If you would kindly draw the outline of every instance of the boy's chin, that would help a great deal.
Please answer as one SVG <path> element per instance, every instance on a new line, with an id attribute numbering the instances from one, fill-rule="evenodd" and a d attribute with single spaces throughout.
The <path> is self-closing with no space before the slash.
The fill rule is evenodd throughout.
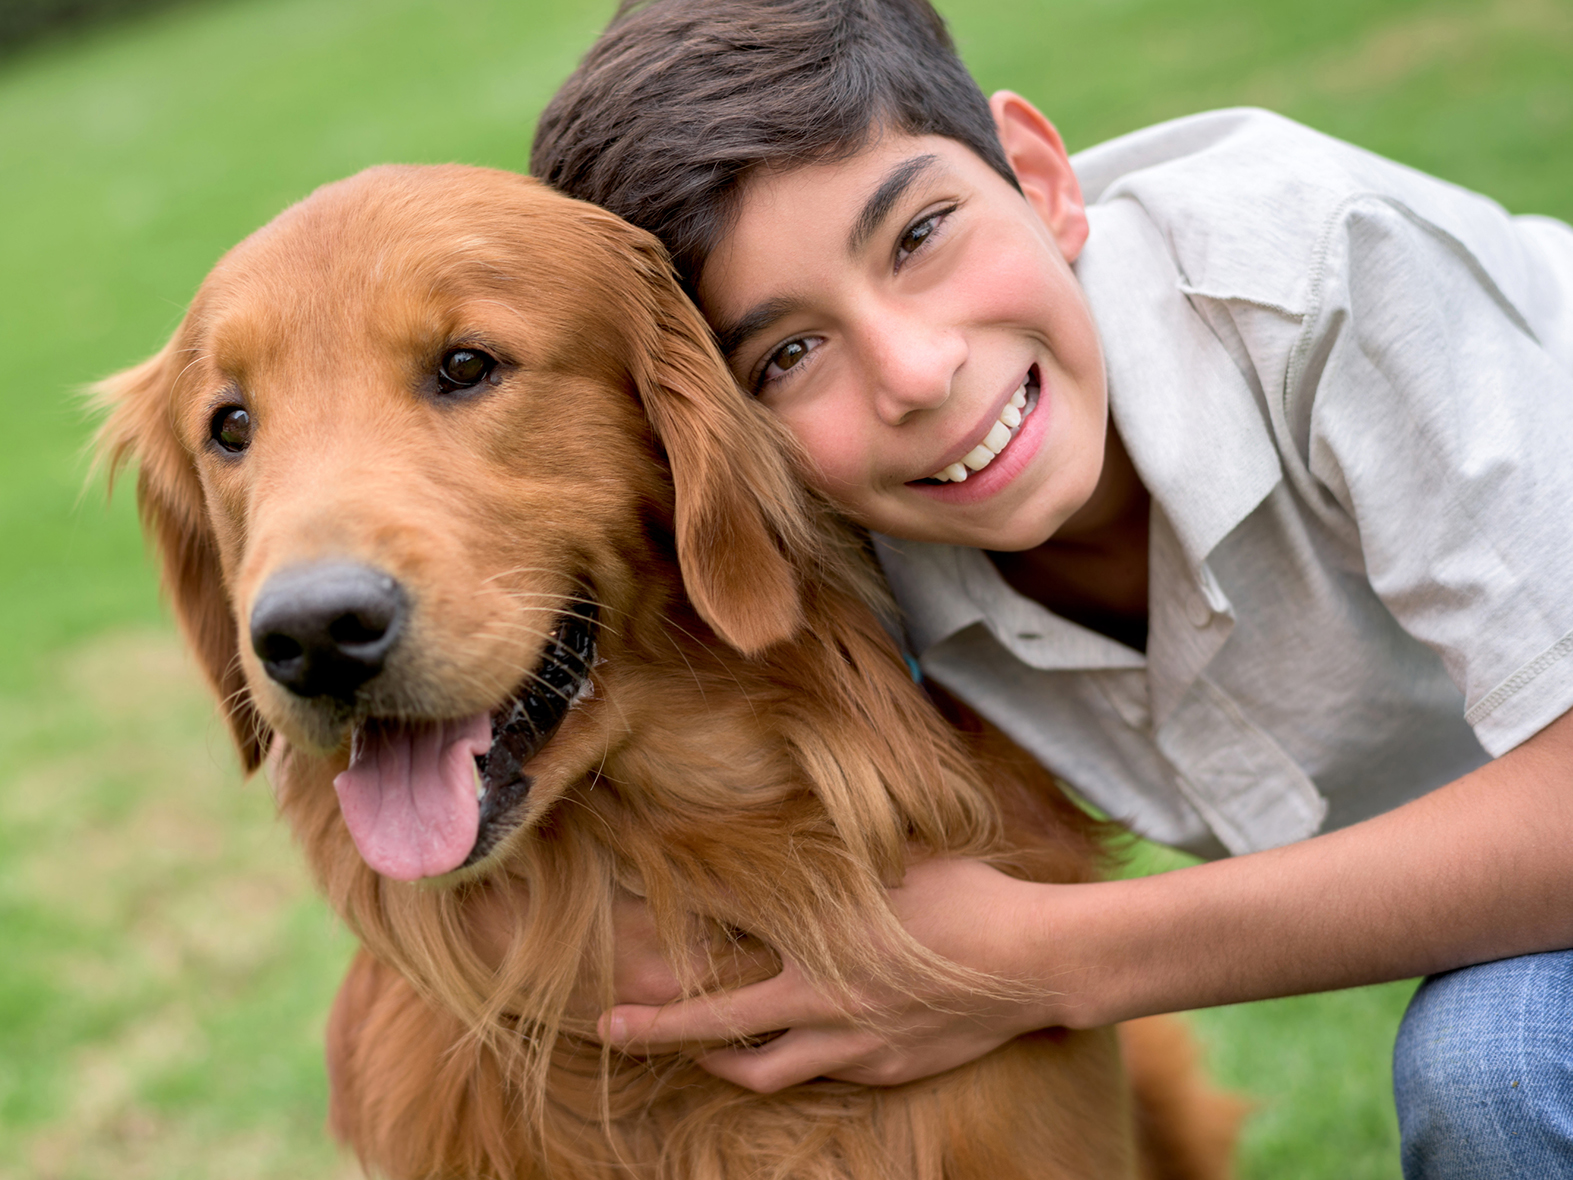
<path id="1" fill-rule="evenodd" d="M 963 512 L 942 504 L 934 505 L 921 513 L 904 513 L 883 522 L 866 522 L 869 528 L 894 539 L 963 546 L 1000 552 L 1016 552 L 1035 548 L 1047 542 L 1074 511 L 1074 506 L 1060 511 L 1039 514 L 1026 511 L 1003 513 L 1004 520 L 988 520 L 984 514 Z"/>

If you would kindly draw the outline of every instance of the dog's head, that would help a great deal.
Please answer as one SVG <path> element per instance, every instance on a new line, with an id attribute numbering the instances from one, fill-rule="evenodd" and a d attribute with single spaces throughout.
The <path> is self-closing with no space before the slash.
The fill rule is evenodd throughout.
<path id="1" fill-rule="evenodd" d="M 343 814 L 367 863 L 391 878 L 436 877 L 485 860 L 500 838 L 549 804 L 519 769 L 547 742 L 571 730 L 575 703 L 592 694 L 598 647 L 641 601 L 658 607 L 661 588 L 640 586 L 634 556 L 674 543 L 689 600 L 722 640 L 749 654 L 789 637 L 801 624 L 798 580 L 788 556 L 809 538 L 788 446 L 775 423 L 737 389 L 654 239 L 601 211 L 510 173 L 455 167 L 377 168 L 320 190 L 230 251 L 203 284 L 173 340 L 153 358 L 100 386 L 110 411 L 100 439 L 113 467 L 137 461 L 139 503 L 178 619 L 223 706 L 247 769 L 258 766 L 276 732 L 298 753 L 349 762 L 336 781 Z"/>

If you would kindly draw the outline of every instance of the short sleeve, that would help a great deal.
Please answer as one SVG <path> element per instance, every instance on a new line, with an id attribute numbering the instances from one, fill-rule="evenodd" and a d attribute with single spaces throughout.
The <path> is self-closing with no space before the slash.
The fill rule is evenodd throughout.
<path id="1" fill-rule="evenodd" d="M 1305 428 L 1294 443 L 1313 478 L 1354 522 L 1369 583 L 1406 631 L 1438 652 L 1466 699 L 1466 717 L 1485 750 L 1498 757 L 1573 707 L 1573 377 L 1535 336 L 1535 309 L 1516 306 L 1479 256 L 1456 238 L 1392 199 L 1362 196 L 1343 207 L 1323 242 L 1312 305 L 1285 383 L 1285 420 Z M 1537 252 L 1535 235 L 1525 233 L 1511 263 L 1514 292 L 1526 289 L 1517 276 L 1559 263 Z M 1514 242 L 1514 221 L 1504 213 L 1498 242 Z M 1565 289 L 1566 276 L 1554 277 L 1539 289 Z"/>

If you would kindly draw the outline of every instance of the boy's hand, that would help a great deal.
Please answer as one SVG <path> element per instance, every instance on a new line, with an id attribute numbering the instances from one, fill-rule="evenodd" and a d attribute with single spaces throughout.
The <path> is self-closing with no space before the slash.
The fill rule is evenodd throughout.
<path id="1" fill-rule="evenodd" d="M 940 860 L 917 865 L 891 899 L 915 939 L 954 962 L 1006 979 L 1052 983 L 1039 1004 L 1007 1005 L 969 992 L 904 994 L 871 985 L 854 998 L 880 1019 L 881 1036 L 865 1031 L 806 983 L 791 965 L 763 983 L 664 1007 L 621 1006 L 601 1016 L 600 1031 L 612 1044 L 637 1052 L 687 1050 L 714 1074 L 763 1092 L 819 1076 L 885 1085 L 921 1077 L 969 1061 L 1017 1034 L 1055 1024 L 1084 1027 L 1158 1013 L 1402 979 L 1501 958 L 1573 946 L 1573 761 L 1572 711 L 1502 757 L 1393 811 L 1300 843 L 1140 879 L 1080 885 L 1019 883 L 974 861 Z M 757 1049 L 715 1047 L 730 1038 L 765 1035 L 782 1028 L 790 1031 Z"/>
<path id="2" fill-rule="evenodd" d="M 1054 1021 L 1053 996 L 1030 1006 L 982 996 L 962 989 L 905 994 L 886 985 L 866 984 L 852 1000 L 874 1019 L 858 1023 L 846 1014 L 846 1005 L 816 990 L 789 961 L 779 974 L 761 983 L 663 1006 L 621 1004 L 602 1015 L 599 1026 L 603 1039 L 625 1051 L 642 1054 L 686 1050 L 707 1071 L 750 1090 L 767 1093 L 820 1076 L 865 1084 L 891 1085 L 928 1076 L 976 1059 L 1011 1038 Z M 1022 929 L 1034 913 L 1024 892 L 1054 887 L 1025 885 L 975 860 L 931 860 L 914 866 L 891 897 L 896 914 L 917 941 L 953 962 L 1009 979 L 1026 979 L 1031 971 L 1022 949 L 1038 942 Z M 651 956 L 651 941 L 638 939 L 634 914 L 619 920 L 618 996 L 676 990 L 676 979 Z M 759 1047 L 705 1047 L 781 1033 Z M 633 940 L 626 953 L 622 938 L 625 929 Z"/>

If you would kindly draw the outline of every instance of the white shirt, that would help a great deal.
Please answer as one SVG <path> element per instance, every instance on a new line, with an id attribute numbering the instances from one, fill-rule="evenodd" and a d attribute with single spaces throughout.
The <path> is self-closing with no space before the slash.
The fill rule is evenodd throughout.
<path id="1" fill-rule="evenodd" d="M 982 550 L 875 538 L 922 670 L 978 709 L 1097 805 L 1149 837 L 1208 856 L 1268 848 L 1373 816 L 1449 781 L 1516 746 L 1573 705 L 1573 229 L 1547 218 L 1512 217 L 1491 201 L 1264 112 L 1234 109 L 1146 128 L 1075 156 L 1093 230 L 1076 267 L 1103 339 L 1113 420 L 1152 499 L 1148 643 L 1145 655 L 1054 615 L 1009 587 Z"/>

